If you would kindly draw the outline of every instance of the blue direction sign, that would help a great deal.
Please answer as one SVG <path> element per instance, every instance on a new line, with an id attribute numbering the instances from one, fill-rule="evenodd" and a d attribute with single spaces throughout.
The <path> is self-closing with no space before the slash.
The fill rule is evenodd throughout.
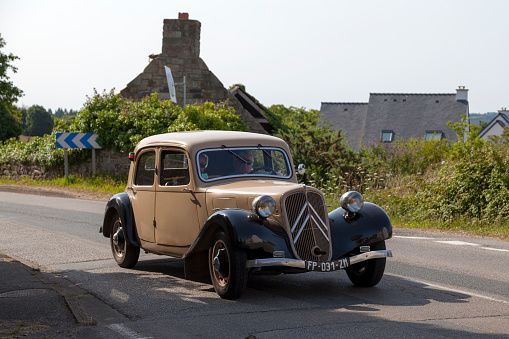
<path id="1" fill-rule="evenodd" d="M 98 149 L 102 147 L 97 139 L 99 135 L 91 133 L 56 133 L 56 147 L 65 149 L 70 148 L 87 148 Z"/>

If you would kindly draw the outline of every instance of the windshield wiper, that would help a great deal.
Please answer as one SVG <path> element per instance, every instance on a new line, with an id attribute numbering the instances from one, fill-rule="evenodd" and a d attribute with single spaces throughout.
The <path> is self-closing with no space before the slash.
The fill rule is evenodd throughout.
<path id="1" fill-rule="evenodd" d="M 258 149 L 262 150 L 264 153 L 274 161 L 274 159 L 266 150 L 261 147 L 264 147 L 260 144 L 257 145 Z"/>
<path id="2" fill-rule="evenodd" d="M 247 163 L 247 161 L 243 158 L 231 150 L 229 149 L 224 145 L 222 145 L 222 148 L 226 150 L 245 163 Z"/>

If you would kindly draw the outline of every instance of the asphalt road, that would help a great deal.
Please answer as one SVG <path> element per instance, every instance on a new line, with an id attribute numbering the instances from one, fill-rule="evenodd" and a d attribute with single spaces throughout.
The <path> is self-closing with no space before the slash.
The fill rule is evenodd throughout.
<path id="1" fill-rule="evenodd" d="M 394 238 L 387 241 L 387 248 L 393 250 L 394 257 L 387 260 L 386 274 L 378 286 L 366 289 L 353 287 L 344 272 L 324 273 L 312 272 L 307 274 L 252 277 L 242 298 L 234 301 L 223 300 L 217 296 L 210 284 L 183 279 L 183 262 L 173 258 L 142 254 L 137 266 L 130 270 L 119 268 L 112 258 L 108 240 L 99 233 L 105 202 L 0 192 L 0 251 L 27 264 L 59 275 L 88 292 L 90 297 L 82 300 L 84 308 L 98 323 L 94 335 L 105 338 L 248 338 L 329 338 L 333 337 L 358 338 L 372 337 L 383 338 L 432 338 L 492 338 L 509 337 L 509 243 L 492 239 L 401 229 L 396 229 Z"/>

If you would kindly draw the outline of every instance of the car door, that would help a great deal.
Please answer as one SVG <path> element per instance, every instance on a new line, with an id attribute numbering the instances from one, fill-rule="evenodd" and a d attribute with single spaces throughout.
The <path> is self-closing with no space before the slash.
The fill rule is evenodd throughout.
<path id="1" fill-rule="evenodd" d="M 128 189 L 128 194 L 130 194 L 134 217 L 139 239 L 149 242 L 155 242 L 154 223 L 155 189 L 155 175 L 156 153 L 155 149 L 142 150 L 142 153 L 137 158 L 135 173 L 132 187 Z"/>
<path id="2" fill-rule="evenodd" d="M 156 226 L 155 231 L 155 238 L 157 243 L 163 245 L 185 248 L 191 245 L 199 232 L 198 213 L 197 209 L 199 204 L 194 191 L 194 182 L 191 175 L 189 158 L 186 152 L 180 149 L 162 149 L 160 159 L 158 166 L 158 182 L 156 186 L 155 215 Z M 181 253 L 177 249 L 176 253 Z"/>

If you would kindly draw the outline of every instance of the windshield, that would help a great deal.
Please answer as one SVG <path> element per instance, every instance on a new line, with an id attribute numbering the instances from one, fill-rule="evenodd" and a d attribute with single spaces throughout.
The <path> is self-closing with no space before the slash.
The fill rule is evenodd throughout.
<path id="1" fill-rule="evenodd" d="M 265 176 L 283 178 L 290 178 L 292 175 L 291 167 L 287 155 L 282 149 L 269 147 L 235 148 L 230 148 L 224 147 L 217 149 L 202 150 L 197 155 L 198 170 L 200 178 L 204 181 L 210 181 L 229 177 L 242 176 Z"/>

